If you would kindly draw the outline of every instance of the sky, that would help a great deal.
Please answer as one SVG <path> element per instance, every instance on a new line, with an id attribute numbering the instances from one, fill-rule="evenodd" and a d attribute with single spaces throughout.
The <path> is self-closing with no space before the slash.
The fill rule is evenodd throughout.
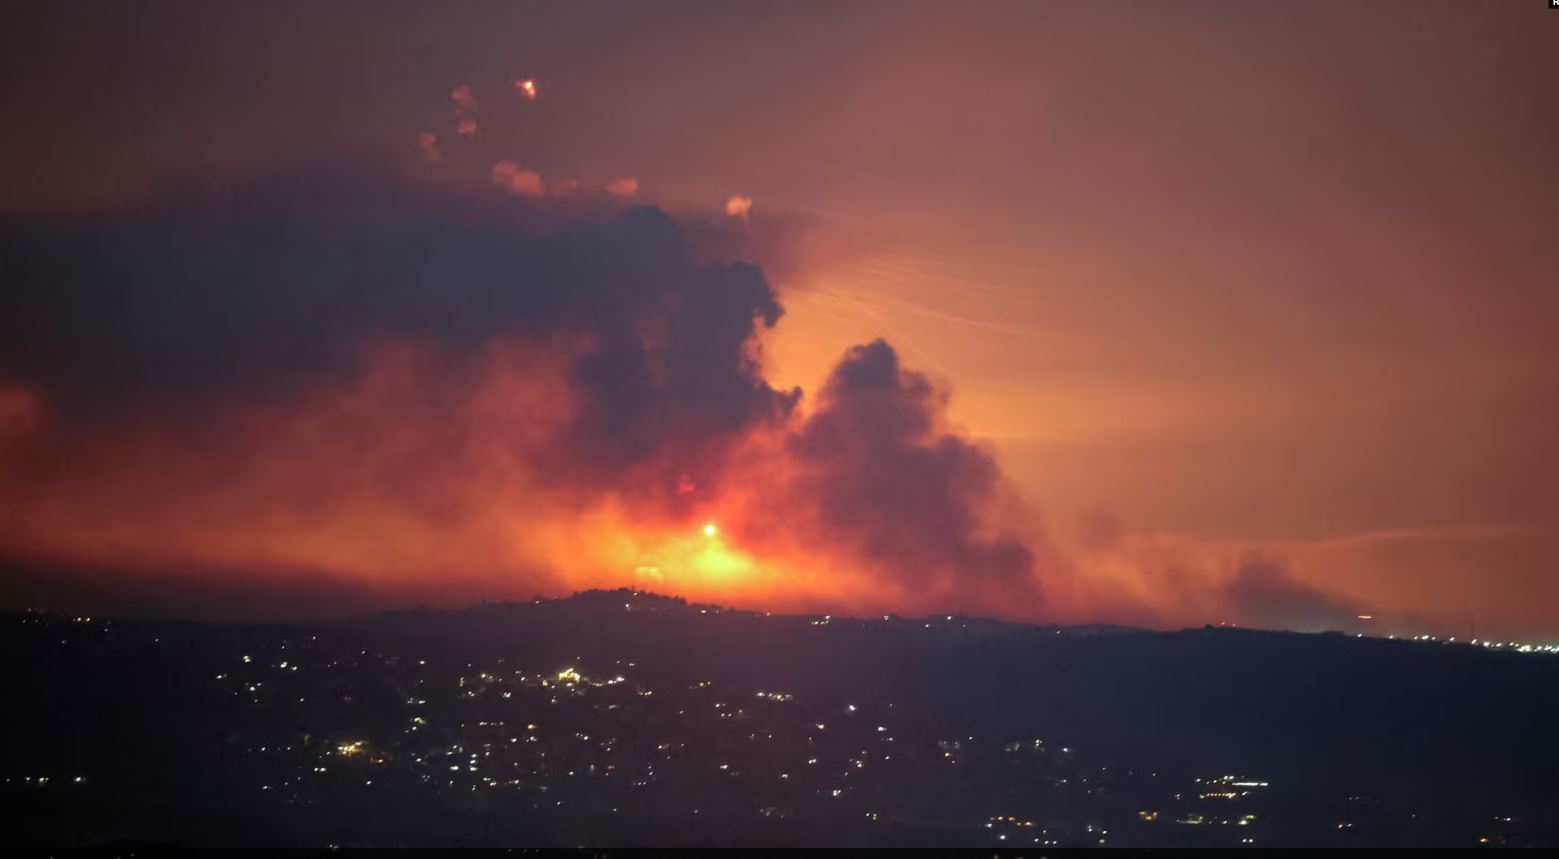
<path id="1" fill-rule="evenodd" d="M 13 559 L 7 599 L 107 599 L 183 612 L 284 591 L 273 611 L 559 593 L 578 586 L 627 583 L 764 608 L 978 612 L 1026 619 L 1178 625 L 1208 623 L 1559 639 L 1559 404 L 1558 110 L 1559 17 L 1523 0 L 1481 2 L 889 3 L 60 3 L 8 9 L 0 34 L 0 244 L 15 284 L 0 369 L 0 554 Z M 509 267 L 519 283 L 588 281 L 599 291 L 575 298 L 497 299 L 486 267 Z M 388 461 L 426 478 L 360 487 L 352 481 Z M 605 344 L 632 328 L 640 348 L 614 365 Z M 640 266 L 607 275 L 570 254 Z"/>

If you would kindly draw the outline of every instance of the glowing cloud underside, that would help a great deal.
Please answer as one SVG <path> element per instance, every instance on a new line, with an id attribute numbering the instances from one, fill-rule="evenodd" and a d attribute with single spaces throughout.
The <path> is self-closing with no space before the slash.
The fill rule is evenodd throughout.
<path id="1" fill-rule="evenodd" d="M 765 383 L 756 335 L 782 315 L 775 293 L 753 267 L 693 263 L 676 225 L 652 208 L 599 218 L 566 219 L 518 198 L 540 197 L 540 180 L 516 165 L 499 166 L 492 177 L 512 201 L 423 195 L 389 182 L 331 173 L 279 177 L 206 198 L 75 223 L 42 224 L 0 233 L 0 249 L 20 273 L 0 315 L 0 373 L 29 405 L 29 425 L 0 437 L 0 554 L 67 565 L 108 565 L 128 579 L 176 570 L 229 581 L 290 573 L 370 588 L 389 599 L 463 603 L 478 594 L 523 597 L 593 586 L 646 585 L 690 596 L 777 607 L 954 608 L 1016 616 L 1040 609 L 1034 548 L 995 530 L 987 515 L 1002 486 L 990 457 L 941 426 L 942 399 L 880 342 L 848 355 L 816 403 Z"/>

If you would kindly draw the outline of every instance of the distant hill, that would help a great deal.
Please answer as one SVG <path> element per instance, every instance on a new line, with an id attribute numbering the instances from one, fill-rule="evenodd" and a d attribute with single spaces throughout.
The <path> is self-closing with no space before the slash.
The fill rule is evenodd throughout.
<path id="1" fill-rule="evenodd" d="M 1559 709 L 1559 657 L 1501 652 L 1454 644 L 1224 628 L 1158 632 L 1111 626 L 1036 626 L 954 616 L 875 619 L 773 615 L 701 605 L 638 591 L 587 591 L 565 599 L 483 605 L 461 610 L 392 612 L 350 623 L 360 631 L 543 654 L 560 664 L 630 651 L 639 656 L 640 669 L 674 680 L 752 681 L 801 694 L 843 701 L 856 694 L 887 698 L 952 721 L 1006 733 L 1027 731 L 1068 740 L 1124 761 L 1156 760 L 1167 766 L 1210 766 L 1362 794 L 1409 794 L 1451 803 L 1470 795 L 1551 796 L 1559 806 L 1559 736 L 1551 721 Z"/>
<path id="2" fill-rule="evenodd" d="M 588 591 L 568 598 L 388 612 L 351 619 L 288 624 L 211 624 L 26 613 L 0 616 L 0 798 L 27 820 L 19 844 L 88 846 L 110 844 L 645 845 L 991 845 L 1008 833 L 1031 845 L 1098 844 L 1095 826 L 1127 845 L 1241 846 L 1240 819 L 1266 843 L 1324 845 L 1555 844 L 1559 837 L 1559 657 L 1437 643 L 1221 628 L 1158 632 L 1110 626 L 1056 627 L 955 616 L 850 618 L 737 611 L 636 591 Z M 1013 823 L 1015 811 L 1039 818 L 1039 833 Z"/>

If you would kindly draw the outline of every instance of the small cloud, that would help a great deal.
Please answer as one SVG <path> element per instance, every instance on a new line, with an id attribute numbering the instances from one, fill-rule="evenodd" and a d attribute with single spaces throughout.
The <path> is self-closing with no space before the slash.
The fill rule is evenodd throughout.
<path id="1" fill-rule="evenodd" d="M 538 91 L 535 81 L 531 79 L 519 79 L 512 81 L 516 91 L 529 100 L 533 100 L 537 98 Z"/>
<path id="2" fill-rule="evenodd" d="M 637 196 L 639 184 L 635 177 L 622 177 L 608 182 L 605 187 L 607 192 L 618 197 L 629 198 Z"/>
<path id="3" fill-rule="evenodd" d="M 492 169 L 492 179 L 495 184 L 516 195 L 526 197 L 540 197 L 546 193 L 546 188 L 540 176 L 536 172 L 522 168 L 513 161 L 499 160 Z"/>
<path id="4" fill-rule="evenodd" d="M 550 194 L 561 196 L 574 194 L 578 188 L 578 184 L 577 180 L 570 178 L 556 183 L 548 190 Z"/>
<path id="5" fill-rule="evenodd" d="M 451 100 L 456 104 L 459 111 L 467 113 L 478 111 L 479 103 L 470 85 L 463 83 L 456 86 L 450 93 Z"/>
<path id="6" fill-rule="evenodd" d="M 443 163 L 443 154 L 439 147 L 437 135 L 432 132 L 425 131 L 417 134 L 417 145 L 426 160 L 431 163 Z"/>
<path id="7" fill-rule="evenodd" d="M 458 133 L 465 136 L 474 135 L 477 129 L 477 123 L 474 119 L 464 118 L 459 121 L 457 128 Z"/>
<path id="8" fill-rule="evenodd" d="M 725 209 L 727 216 L 746 219 L 753 205 L 753 200 L 749 197 L 738 195 L 732 195 L 726 200 Z"/>

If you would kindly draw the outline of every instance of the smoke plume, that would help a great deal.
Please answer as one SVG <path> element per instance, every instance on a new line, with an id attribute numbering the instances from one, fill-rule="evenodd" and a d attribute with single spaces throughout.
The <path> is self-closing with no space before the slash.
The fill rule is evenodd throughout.
<path id="1" fill-rule="evenodd" d="M 412 186 L 385 178 L 317 167 L 168 196 L 133 210 L 80 218 L 12 217 L 0 225 L 0 405 L 0 553 L 31 569 L 93 569 L 118 581 L 235 594 L 266 580 L 314 580 L 386 603 L 560 594 L 579 587 L 633 584 L 758 606 L 885 610 L 968 610 L 1029 617 L 1040 611 L 1044 540 L 1022 538 L 1003 512 L 1011 501 L 993 458 L 944 423 L 944 396 L 879 340 L 848 352 L 814 401 L 765 381 L 760 337 L 784 312 L 772 286 L 751 264 L 697 261 L 673 218 L 646 206 L 585 213 L 552 199 Z"/>

